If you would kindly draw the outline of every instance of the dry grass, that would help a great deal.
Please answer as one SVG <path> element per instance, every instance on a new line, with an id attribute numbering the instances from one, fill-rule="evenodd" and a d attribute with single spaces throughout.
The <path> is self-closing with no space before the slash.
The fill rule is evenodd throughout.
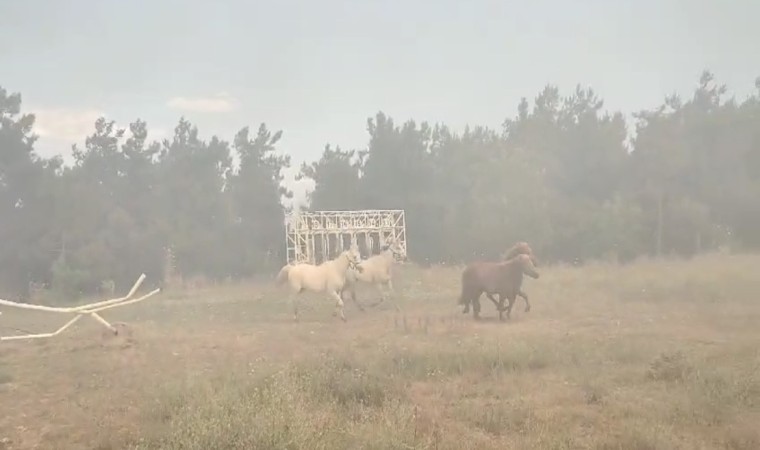
<path id="1" fill-rule="evenodd" d="M 456 304 L 460 268 L 402 268 L 396 285 L 404 315 L 396 314 L 389 303 L 362 313 L 346 302 L 347 324 L 332 317 L 332 304 L 318 296 L 307 295 L 300 324 L 294 324 L 284 295 L 268 285 L 241 285 L 184 292 L 166 292 L 148 303 L 108 311 L 108 319 L 129 323 L 125 336 L 105 336 L 98 325 L 85 320 L 55 340 L 0 343 L 0 449 L 50 448 L 315 449 L 351 448 L 540 449 L 751 449 L 760 448 L 760 277 L 760 256 L 712 254 L 686 262 L 644 261 L 628 266 L 544 267 L 541 279 L 525 281 L 534 308 L 527 314 L 519 298 L 510 322 L 498 323 L 493 306 L 484 298 L 483 322 L 462 315 Z M 61 318 L 42 313 L 4 310 L 0 324 L 38 332 L 58 325 Z M 376 292 L 368 287 L 357 292 L 362 299 L 376 298 Z"/>

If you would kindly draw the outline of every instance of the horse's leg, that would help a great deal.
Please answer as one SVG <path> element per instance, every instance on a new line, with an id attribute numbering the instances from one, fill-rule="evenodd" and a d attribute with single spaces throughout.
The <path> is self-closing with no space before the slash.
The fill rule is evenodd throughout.
<path id="1" fill-rule="evenodd" d="M 365 310 L 364 306 L 360 303 L 358 301 L 356 297 L 356 293 L 355 284 L 346 284 L 341 291 L 341 298 L 344 298 L 344 292 L 348 291 L 350 293 L 352 301 L 353 301 L 360 311 L 364 312 Z"/>
<path id="2" fill-rule="evenodd" d="M 391 280 L 382 281 L 382 279 L 375 279 L 374 284 L 380 292 L 380 300 L 372 306 L 377 306 L 382 303 L 386 301 L 390 297 L 389 293 L 393 294 L 393 289 Z M 394 304 L 397 311 L 399 310 L 398 306 Z"/>
<path id="3" fill-rule="evenodd" d="M 380 292 L 380 298 L 377 302 L 367 305 L 374 308 L 379 305 L 385 301 L 390 297 L 395 297 L 395 291 L 393 288 L 392 281 L 389 279 L 385 281 L 375 279 L 369 282 Z M 401 312 L 402 311 L 394 299 L 393 305 L 397 312 Z"/>
<path id="4" fill-rule="evenodd" d="M 368 282 L 373 286 L 373 289 L 375 289 L 379 292 L 380 296 L 379 300 L 378 300 L 370 305 L 372 308 L 376 307 L 385 301 L 387 297 L 385 291 L 385 283 L 382 281 L 376 279 L 372 279 Z"/>
<path id="5" fill-rule="evenodd" d="M 504 295 L 500 293 L 499 294 L 499 299 L 498 303 L 497 308 L 499 312 L 499 320 L 503 322 L 503 314 L 506 308 L 504 306 Z"/>
<path id="6" fill-rule="evenodd" d="M 350 289 L 352 300 L 358 307 L 361 311 L 365 311 L 365 310 L 364 306 L 360 303 L 358 301 L 356 297 L 356 291 L 355 286 L 352 285 L 351 289 Z"/>
<path id="7" fill-rule="evenodd" d="M 294 321 L 297 322 L 299 321 L 299 310 L 298 306 L 299 300 L 299 293 L 301 292 L 291 292 L 290 296 L 291 304 L 292 304 Z"/>
<path id="8" fill-rule="evenodd" d="M 298 280 L 288 280 L 289 282 L 288 290 L 289 294 L 289 299 L 293 309 L 293 317 L 295 322 L 299 322 L 299 297 L 302 291 L 303 291 L 303 287 Z"/>
<path id="9" fill-rule="evenodd" d="M 333 290 L 330 291 L 332 297 L 335 298 L 336 302 L 336 307 L 335 311 L 333 315 L 339 315 L 340 318 L 345 322 L 346 320 L 343 309 L 344 305 L 343 301 L 340 295 L 337 291 Z"/>
<path id="10" fill-rule="evenodd" d="M 531 306 L 528 299 L 527 295 L 521 290 L 518 290 L 517 295 L 523 298 L 526 304 L 525 312 L 529 312 L 531 310 Z"/>
<path id="11" fill-rule="evenodd" d="M 500 299 L 497 303 L 497 300 L 492 296 L 494 295 L 490 293 L 486 293 L 486 295 L 494 304 L 496 306 L 497 310 L 501 310 L 501 296 Z"/>
<path id="12" fill-rule="evenodd" d="M 462 314 L 466 314 L 469 313 L 471 300 L 470 295 L 470 290 L 464 282 L 461 288 L 458 304 L 464 305 L 463 306 Z"/>
<path id="13" fill-rule="evenodd" d="M 471 301 L 473 308 L 473 315 L 474 319 L 479 320 L 480 320 L 480 309 L 481 311 L 480 299 L 481 293 L 478 293 L 476 297 L 473 297 Z"/>
<path id="14" fill-rule="evenodd" d="M 509 295 L 508 296 L 509 302 L 507 308 L 507 318 L 511 320 L 511 311 L 513 306 L 516 299 L 516 295 L 513 293 Z"/>
<path id="15" fill-rule="evenodd" d="M 394 300 L 392 300 L 393 305 L 397 312 L 401 312 L 401 310 L 397 303 L 396 298 L 396 293 L 393 287 L 392 281 L 390 278 L 385 282 L 386 292 L 386 296 L 390 297 Z"/>

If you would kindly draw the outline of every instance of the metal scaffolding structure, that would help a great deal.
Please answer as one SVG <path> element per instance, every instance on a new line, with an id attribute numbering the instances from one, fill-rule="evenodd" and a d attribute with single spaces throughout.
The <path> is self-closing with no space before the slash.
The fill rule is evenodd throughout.
<path id="1" fill-rule="evenodd" d="M 292 264 L 304 262 L 317 264 L 335 257 L 342 251 L 349 248 L 351 244 L 356 244 L 365 258 L 375 253 L 381 244 L 390 239 L 394 239 L 398 242 L 401 253 L 405 258 L 407 250 L 404 210 L 361 210 L 359 211 L 334 211 L 294 212 L 286 218 L 286 233 L 287 263 Z"/>

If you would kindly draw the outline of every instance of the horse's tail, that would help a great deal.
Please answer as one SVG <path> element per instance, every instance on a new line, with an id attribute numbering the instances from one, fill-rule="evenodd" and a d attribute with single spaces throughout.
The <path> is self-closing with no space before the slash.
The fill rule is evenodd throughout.
<path id="1" fill-rule="evenodd" d="M 292 265 L 286 264 L 287 265 L 283 266 L 276 276 L 275 281 L 276 285 L 280 285 L 286 281 L 287 280 L 289 271 Z"/>

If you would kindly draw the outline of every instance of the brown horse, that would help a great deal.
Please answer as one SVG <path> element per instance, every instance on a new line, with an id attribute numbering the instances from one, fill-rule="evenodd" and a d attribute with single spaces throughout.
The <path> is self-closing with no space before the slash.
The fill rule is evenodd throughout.
<path id="1" fill-rule="evenodd" d="M 502 260 L 509 260 L 520 254 L 524 254 L 529 256 L 532 264 L 537 267 L 539 265 L 535 256 L 531 248 L 527 242 L 521 241 L 516 243 L 501 256 Z M 528 312 L 532 309 L 527 296 L 519 287 L 516 295 L 517 295 L 523 298 L 526 304 L 525 312 Z M 462 312 L 464 314 L 468 313 L 470 308 L 470 302 L 466 303 Z M 493 301 L 496 301 L 492 298 Z"/>
<path id="2" fill-rule="evenodd" d="M 462 274 L 462 289 L 458 303 L 466 305 L 463 313 L 468 313 L 470 302 L 473 306 L 473 315 L 475 319 L 479 319 L 481 294 L 485 292 L 487 296 L 495 305 L 499 313 L 499 319 L 503 321 L 503 311 L 507 310 L 507 318 L 511 317 L 511 311 L 516 297 L 519 293 L 524 274 L 536 279 L 540 277 L 529 255 L 523 254 L 518 255 L 506 261 L 496 262 L 485 262 L 481 261 L 472 263 L 466 267 Z M 508 307 L 504 307 L 504 298 L 509 300 Z M 498 303 L 493 296 L 495 293 L 499 296 Z"/>
<path id="3" fill-rule="evenodd" d="M 524 254 L 529 256 L 532 264 L 537 268 L 539 265 L 535 256 L 531 248 L 527 242 L 521 241 L 515 244 L 502 256 L 502 260 L 509 260 L 520 254 Z M 529 312 L 531 308 L 527 295 L 520 289 L 518 289 L 517 295 L 523 298 L 526 304 L 525 312 Z M 465 307 L 466 310 L 469 308 Z"/>

